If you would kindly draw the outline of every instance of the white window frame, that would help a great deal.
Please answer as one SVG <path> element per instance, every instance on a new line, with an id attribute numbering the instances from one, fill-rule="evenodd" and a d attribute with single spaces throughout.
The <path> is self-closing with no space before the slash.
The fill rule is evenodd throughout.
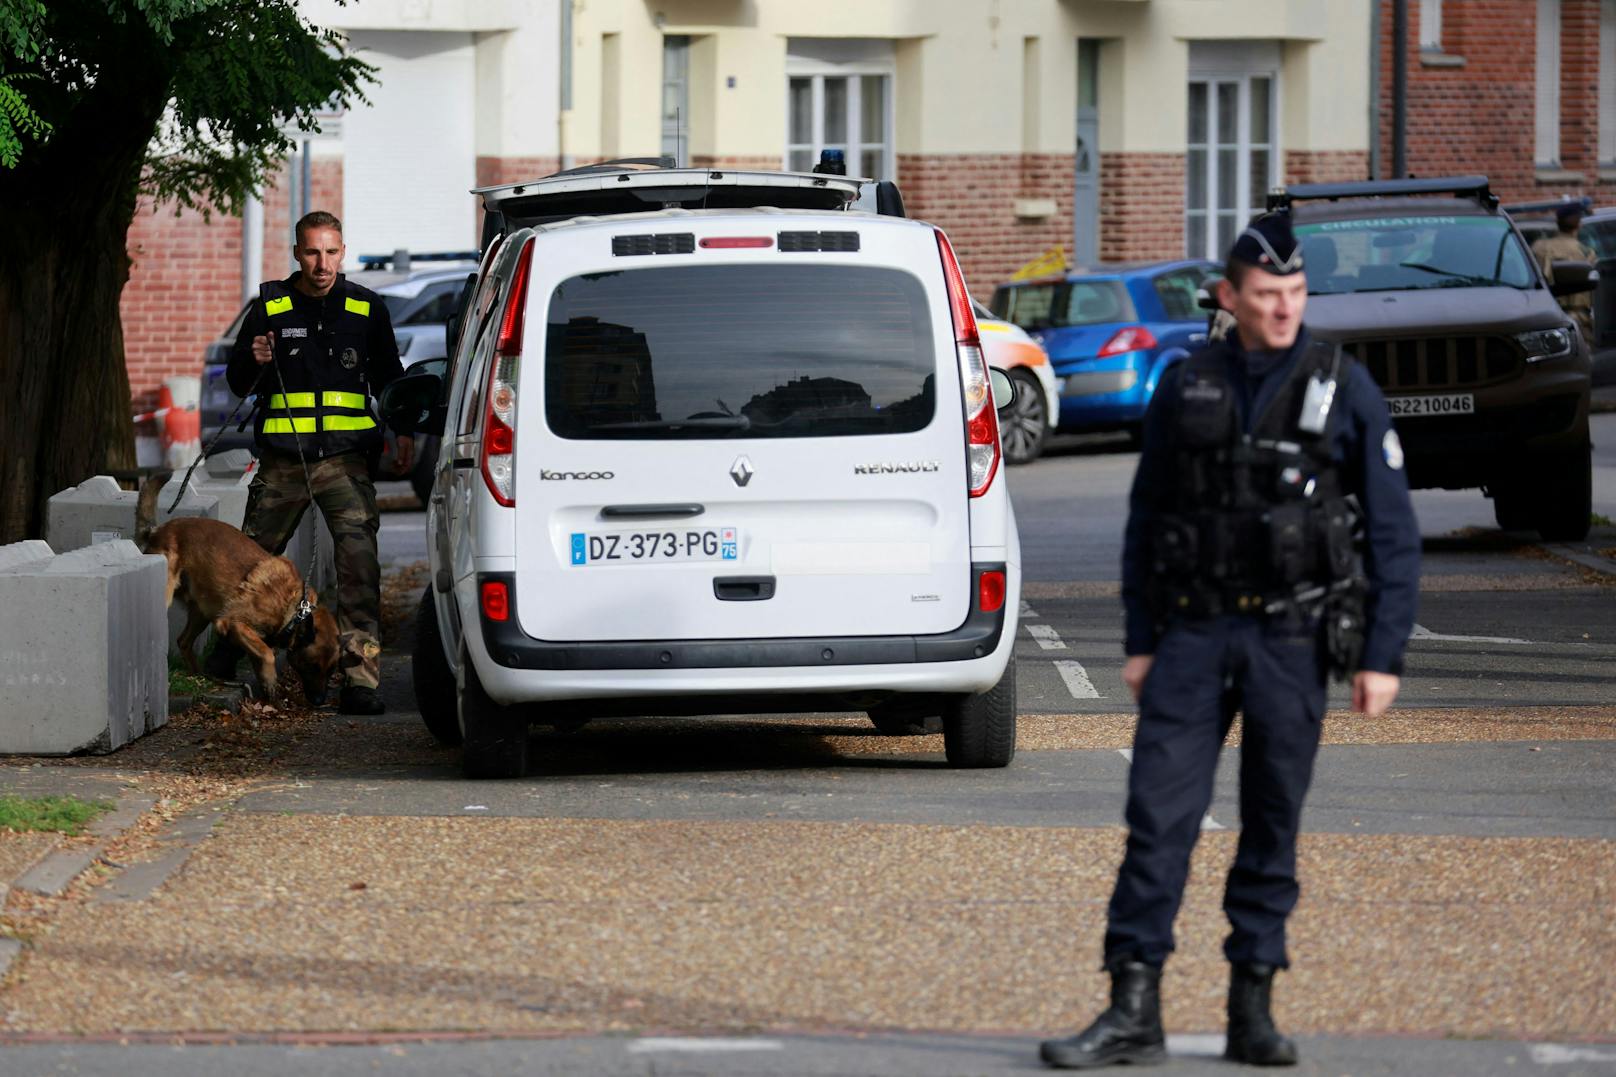
<path id="1" fill-rule="evenodd" d="M 786 117 L 785 127 L 787 142 L 782 155 L 782 167 L 789 168 L 793 150 L 807 150 L 811 168 L 824 148 L 825 112 L 824 79 L 843 77 L 848 78 L 847 165 L 849 175 L 858 175 L 864 150 L 880 149 L 882 166 L 880 179 L 895 180 L 896 63 L 890 41 L 849 38 L 845 41 L 815 40 L 803 44 L 812 48 L 813 56 L 794 54 L 788 50 L 784 102 Z M 885 95 L 883 123 L 886 137 L 881 143 L 866 143 L 862 136 L 862 76 L 884 77 Z M 791 142 L 791 81 L 801 78 L 811 80 L 811 140 L 808 144 Z"/>
<path id="2" fill-rule="evenodd" d="M 1601 0 L 1599 34 L 1598 108 L 1598 161 L 1608 166 L 1616 166 L 1616 0 Z"/>
<path id="3" fill-rule="evenodd" d="M 1539 169 L 1559 168 L 1561 159 L 1560 130 L 1560 98 L 1561 0 L 1537 0 L 1535 39 L 1535 115 L 1534 162 Z"/>
<path id="4" fill-rule="evenodd" d="M 1206 150 L 1207 200 L 1205 209 L 1192 209 L 1188 202 L 1188 151 L 1186 157 L 1184 231 L 1186 256 L 1221 261 L 1227 252 L 1219 247 L 1216 224 L 1220 194 L 1217 170 L 1216 96 L 1218 84 L 1237 84 L 1236 185 L 1236 233 L 1249 217 L 1262 209 L 1268 190 L 1277 183 L 1282 170 L 1281 55 L 1277 42 L 1191 42 L 1191 64 L 1184 92 L 1187 98 L 1190 83 L 1207 84 L 1207 143 L 1189 144 L 1186 137 L 1186 149 L 1199 148 Z M 1270 109 L 1268 143 L 1251 143 L 1251 86 L 1253 79 L 1269 79 Z M 1266 148 L 1269 154 L 1267 181 L 1261 191 L 1251 191 L 1250 163 L 1252 150 Z M 1206 218 L 1206 240 L 1203 250 L 1190 250 L 1190 220 L 1198 215 Z"/>
<path id="5" fill-rule="evenodd" d="M 1419 47 L 1423 50 L 1440 52 L 1442 48 L 1442 0 L 1420 0 L 1419 12 L 1420 16 Z"/>

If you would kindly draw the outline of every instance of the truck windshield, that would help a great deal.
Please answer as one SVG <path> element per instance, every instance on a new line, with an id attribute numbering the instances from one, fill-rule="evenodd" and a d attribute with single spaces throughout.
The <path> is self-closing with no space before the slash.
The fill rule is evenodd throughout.
<path id="1" fill-rule="evenodd" d="M 639 440 L 849 436 L 909 433 L 928 426 L 935 413 L 937 359 L 926 292 L 918 278 L 901 270 L 873 267 L 746 264 L 633 269 L 576 276 L 557 286 L 549 303 L 545 369 L 546 416 L 551 430 L 561 438 Z"/>
<path id="2" fill-rule="evenodd" d="M 1528 288 L 1536 283 L 1528 255 L 1504 218 L 1485 216 L 1391 216 L 1298 224 L 1294 230 L 1302 246 L 1309 294 L 1330 294 L 1453 287 L 1502 286 Z"/>

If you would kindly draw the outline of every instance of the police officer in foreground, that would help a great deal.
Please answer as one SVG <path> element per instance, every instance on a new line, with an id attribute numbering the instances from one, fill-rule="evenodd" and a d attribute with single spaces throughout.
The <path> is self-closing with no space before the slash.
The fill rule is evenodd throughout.
<path id="1" fill-rule="evenodd" d="M 1294 1065 L 1296 1046 L 1276 1030 L 1269 1011 L 1274 972 L 1289 966 L 1284 923 L 1296 902 L 1295 847 L 1303 800 L 1311 778 L 1325 706 L 1327 673 L 1352 677 L 1352 707 L 1372 717 L 1382 715 L 1397 696 L 1404 647 L 1415 617 L 1420 547 L 1398 443 L 1384 399 L 1366 370 L 1332 345 L 1312 342 L 1300 321 L 1307 295 L 1301 255 L 1285 214 L 1257 218 L 1234 242 L 1218 297 L 1237 329 L 1165 374 L 1147 413 L 1141 457 L 1131 494 L 1123 560 L 1127 682 L 1140 704 L 1125 811 L 1130 834 L 1110 906 L 1103 955 L 1112 983 L 1110 1007 L 1077 1036 L 1043 1043 L 1042 1060 L 1061 1069 L 1156 1061 L 1165 1056 L 1158 988 L 1194 845 L 1212 796 L 1215 764 L 1235 711 L 1243 713 L 1240 784 L 1241 832 L 1223 903 L 1232 928 L 1223 949 L 1231 963 L 1226 1058 L 1261 1065 Z"/>
<path id="2" fill-rule="evenodd" d="M 402 373 L 386 303 L 377 294 L 348 280 L 339 270 L 346 252 L 339 219 L 327 212 L 311 212 L 297 223 L 294 255 L 300 268 L 285 280 L 263 284 L 234 345 L 226 372 L 229 385 L 238 396 L 258 393 L 256 438 L 259 466 L 250 490 L 243 531 L 271 554 L 283 551 L 313 496 L 333 536 L 343 680 L 338 709 L 345 714 L 381 714 L 385 708 L 379 694 L 380 569 L 377 548 L 378 515 L 372 475 L 383 446 L 382 430 L 370 409 L 370 399 Z M 406 474 L 413 459 L 412 439 L 399 435 L 395 442 L 395 467 Z M 218 653 L 222 642 L 214 650 L 221 663 L 233 667 L 235 655 Z"/>
<path id="3" fill-rule="evenodd" d="M 1532 245 L 1531 251 L 1550 283 L 1554 280 L 1553 264 L 1557 261 L 1579 261 L 1594 267 L 1599 262 L 1596 252 L 1577 238 L 1586 206 L 1581 200 L 1564 202 L 1556 208 L 1557 235 L 1539 238 Z M 1593 344 L 1593 296 L 1590 291 L 1558 297 L 1558 301 L 1563 310 L 1574 320 L 1586 344 L 1591 348 Z"/>

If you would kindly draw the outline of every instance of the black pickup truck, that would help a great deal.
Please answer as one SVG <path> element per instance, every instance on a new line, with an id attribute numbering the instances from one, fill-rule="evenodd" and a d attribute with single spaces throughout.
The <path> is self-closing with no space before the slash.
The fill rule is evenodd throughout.
<path id="1" fill-rule="evenodd" d="M 1295 186 L 1269 194 L 1269 209 L 1288 208 L 1303 250 L 1310 294 L 1305 319 L 1316 338 L 1341 341 L 1368 369 L 1385 393 L 1406 454 L 1409 483 L 1416 488 L 1480 488 L 1493 499 L 1498 524 L 1508 530 L 1535 530 L 1546 540 L 1575 541 L 1587 535 L 1591 509 L 1591 452 L 1588 415 L 1591 379 L 1590 349 L 1556 302 L 1556 296 L 1596 288 L 1598 276 L 1579 263 L 1556 263 L 1556 285 L 1547 284 L 1520 232 L 1490 192 L 1485 176 Z"/>

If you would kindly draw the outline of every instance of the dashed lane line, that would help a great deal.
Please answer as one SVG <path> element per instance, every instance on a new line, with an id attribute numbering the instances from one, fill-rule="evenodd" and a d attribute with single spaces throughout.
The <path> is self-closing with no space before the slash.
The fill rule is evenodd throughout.
<path id="1" fill-rule="evenodd" d="M 1051 626 L 1044 624 L 1029 624 L 1025 626 L 1029 635 L 1034 639 L 1043 650 L 1066 650 L 1066 644 L 1061 640 L 1057 631 Z"/>
<path id="2" fill-rule="evenodd" d="M 1204 816 L 1200 826 L 1201 831 L 1222 831 L 1228 828 L 1217 822 L 1208 812 Z M 1133 749 L 1116 749 L 1120 754 L 1131 763 L 1133 758 Z"/>
<path id="3" fill-rule="evenodd" d="M 1409 638 L 1413 641 L 1422 640 L 1426 641 L 1524 645 L 1531 645 L 1531 641 L 1517 638 L 1438 634 L 1419 624 L 1415 624 Z"/>
<path id="4" fill-rule="evenodd" d="M 1073 699 L 1097 699 L 1102 698 L 1081 663 L 1073 660 L 1054 661 L 1054 666 L 1064 682 Z"/>

